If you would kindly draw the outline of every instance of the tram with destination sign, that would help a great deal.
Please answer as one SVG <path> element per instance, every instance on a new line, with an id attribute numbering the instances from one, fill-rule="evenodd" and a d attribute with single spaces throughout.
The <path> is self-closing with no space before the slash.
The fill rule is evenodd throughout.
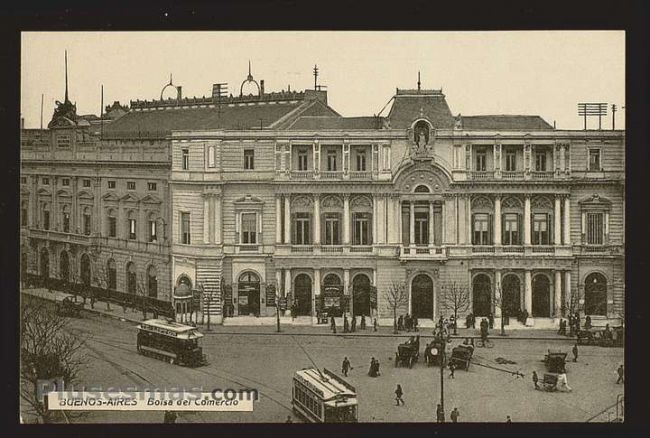
<path id="1" fill-rule="evenodd" d="M 138 327 L 137 342 L 137 350 L 141 354 L 171 363 L 193 367 L 206 364 L 206 358 L 199 344 L 199 339 L 204 336 L 194 327 L 163 319 L 151 319 L 142 322 Z"/>
<path id="2" fill-rule="evenodd" d="M 308 421 L 316 423 L 342 423 L 358 421 L 357 402 L 357 395 L 354 387 L 338 376 L 326 369 L 321 373 L 317 368 L 307 368 L 296 372 L 293 378 L 292 403 L 294 412 Z"/>

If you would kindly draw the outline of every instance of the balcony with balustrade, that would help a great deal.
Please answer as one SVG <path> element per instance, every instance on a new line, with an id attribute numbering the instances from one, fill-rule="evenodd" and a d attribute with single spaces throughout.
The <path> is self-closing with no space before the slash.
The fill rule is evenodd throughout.
<path id="1" fill-rule="evenodd" d="M 441 246 L 423 245 L 401 245 L 399 251 L 399 258 L 404 261 L 413 260 L 443 260 L 447 258 L 447 254 L 446 247 Z"/>

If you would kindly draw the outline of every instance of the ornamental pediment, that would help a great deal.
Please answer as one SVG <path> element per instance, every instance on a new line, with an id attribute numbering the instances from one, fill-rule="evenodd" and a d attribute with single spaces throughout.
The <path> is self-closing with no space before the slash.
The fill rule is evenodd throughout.
<path id="1" fill-rule="evenodd" d="M 21 195 L 29 195 L 30 193 L 30 192 L 27 188 L 23 187 L 21 187 L 20 191 Z"/>
<path id="2" fill-rule="evenodd" d="M 85 190 L 79 192 L 78 197 L 80 199 L 94 199 L 94 195 L 90 192 Z"/>
<path id="3" fill-rule="evenodd" d="M 109 192 L 102 197 L 103 200 L 109 202 L 118 202 L 120 199 L 116 194 L 115 192 Z"/>
<path id="4" fill-rule="evenodd" d="M 591 196 L 583 199 L 579 201 L 579 204 L 584 207 L 587 206 L 592 206 L 607 207 L 611 206 L 611 202 L 608 198 L 601 197 L 597 194 L 594 194 Z"/>
<path id="5" fill-rule="evenodd" d="M 58 197 L 72 197 L 72 195 L 70 191 L 69 190 L 61 189 L 56 192 L 56 193 Z"/>
<path id="6" fill-rule="evenodd" d="M 264 202 L 259 198 L 249 195 L 247 195 L 234 201 L 234 204 L 241 205 L 257 205 L 264 204 Z"/>
<path id="7" fill-rule="evenodd" d="M 43 188 L 40 188 L 37 193 L 41 196 L 51 196 L 51 192 L 47 189 Z"/>
<path id="8" fill-rule="evenodd" d="M 162 200 L 158 197 L 156 195 L 149 194 L 145 197 L 140 201 L 147 204 L 161 204 L 162 202 Z"/>
<path id="9" fill-rule="evenodd" d="M 140 201 L 138 197 L 131 193 L 128 193 L 119 200 L 126 203 L 137 203 Z"/>

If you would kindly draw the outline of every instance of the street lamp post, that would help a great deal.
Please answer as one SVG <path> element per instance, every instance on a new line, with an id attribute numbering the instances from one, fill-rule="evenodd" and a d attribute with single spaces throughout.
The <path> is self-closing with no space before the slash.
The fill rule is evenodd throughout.
<path id="1" fill-rule="evenodd" d="M 440 349 L 439 353 L 440 357 L 440 395 L 441 421 L 438 422 L 444 422 L 444 371 L 446 351 L 446 330 L 444 326 L 442 315 L 439 320 L 439 330 L 437 331 L 436 338 L 437 343 Z M 438 417 L 438 412 L 436 408 L 436 417 Z"/>

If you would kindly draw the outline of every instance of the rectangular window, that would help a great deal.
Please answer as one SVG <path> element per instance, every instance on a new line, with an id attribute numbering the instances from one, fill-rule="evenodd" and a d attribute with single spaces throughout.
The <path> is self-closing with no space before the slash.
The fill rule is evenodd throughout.
<path id="1" fill-rule="evenodd" d="M 390 168 L 390 160 L 391 156 L 390 155 L 391 150 L 389 146 L 384 146 L 383 149 L 383 156 L 382 154 L 383 160 L 383 169 L 385 170 L 389 170 Z"/>
<path id="2" fill-rule="evenodd" d="M 108 219 L 109 237 L 116 237 L 117 233 L 116 232 L 117 225 L 116 227 L 116 218 L 114 217 L 109 217 Z"/>
<path id="3" fill-rule="evenodd" d="M 182 169 L 184 170 L 188 170 L 189 168 L 189 149 L 182 149 Z"/>
<path id="4" fill-rule="evenodd" d="M 87 214 L 83 214 L 83 231 L 85 235 L 90 235 L 91 233 L 91 215 Z"/>
<path id="5" fill-rule="evenodd" d="M 409 231 L 410 223 L 410 208 L 407 202 L 406 204 L 402 204 L 401 214 L 402 230 L 402 241 L 404 245 L 410 245 L 410 229 Z"/>
<path id="6" fill-rule="evenodd" d="M 298 155 L 298 170 L 300 171 L 304 171 L 308 170 L 308 158 L 307 151 L 305 150 L 299 150 Z"/>
<path id="7" fill-rule="evenodd" d="M 151 191 L 156 191 L 157 189 L 157 183 L 153 182 L 148 182 L 148 190 Z"/>
<path id="8" fill-rule="evenodd" d="M 368 213 L 353 213 L 353 245 L 372 245 L 371 232 L 371 215 Z"/>
<path id="9" fill-rule="evenodd" d="M 210 146 L 208 149 L 208 167 L 210 168 L 214 168 L 215 166 L 215 150 L 214 146 Z"/>
<path id="10" fill-rule="evenodd" d="M 108 183 L 108 188 L 111 189 L 115 189 L 116 185 L 116 182 L 113 180 L 109 180 Z"/>
<path id="11" fill-rule="evenodd" d="M 475 170 L 478 171 L 486 171 L 487 152 L 483 149 L 479 149 L 476 153 Z"/>
<path id="12" fill-rule="evenodd" d="M 331 149 L 327 151 L 327 171 L 337 171 L 337 157 L 336 150 Z"/>
<path id="13" fill-rule="evenodd" d="M 190 213 L 182 212 L 180 217 L 181 221 L 181 244 L 191 244 L 190 225 Z"/>
<path id="14" fill-rule="evenodd" d="M 538 171 L 546 171 L 546 153 L 544 152 L 536 152 L 535 155 L 535 170 Z"/>
<path id="15" fill-rule="evenodd" d="M 600 156 L 600 150 L 598 149 L 590 149 L 589 152 L 589 170 L 592 171 L 597 171 L 601 170 L 601 166 L 600 165 L 601 161 Z"/>
<path id="16" fill-rule="evenodd" d="M 83 187 L 87 188 L 91 186 L 91 181 L 88 179 L 84 179 L 83 182 Z"/>
<path id="17" fill-rule="evenodd" d="M 253 170 L 254 168 L 254 150 L 250 149 L 246 149 L 248 150 L 244 150 L 244 169 L 249 170 Z"/>
<path id="18" fill-rule="evenodd" d="M 598 245 L 603 245 L 604 225 L 604 214 L 600 212 L 596 213 L 586 213 L 587 227 L 587 231 L 586 235 L 587 239 L 587 244 Z"/>
<path id="19" fill-rule="evenodd" d="M 50 228 L 50 215 L 49 211 L 44 211 L 43 214 L 43 229 L 45 230 L 49 230 Z"/>
<path id="20" fill-rule="evenodd" d="M 136 188 L 136 183 L 133 181 L 128 181 L 127 184 L 127 189 L 130 190 L 135 190 Z"/>
<path id="21" fill-rule="evenodd" d="M 512 150 L 506 150 L 506 156 L 505 154 L 506 162 L 506 171 L 516 171 L 516 152 Z"/>
<path id="22" fill-rule="evenodd" d="M 311 240 L 310 227 L 310 217 L 309 213 L 295 213 L 294 227 L 295 231 L 294 235 L 294 239 L 293 243 L 299 245 L 303 245 L 310 244 Z"/>
<path id="23" fill-rule="evenodd" d="M 63 213 L 62 217 L 63 221 L 62 219 L 63 232 L 68 233 L 70 232 L 70 214 L 68 213 Z"/>
<path id="24" fill-rule="evenodd" d="M 134 219 L 128 219 L 129 231 L 129 239 L 131 240 L 135 240 L 136 238 L 136 220 Z"/>
<path id="25" fill-rule="evenodd" d="M 325 245 L 340 245 L 340 219 L 339 214 L 333 213 L 328 213 L 324 215 L 325 229 Z"/>
<path id="26" fill-rule="evenodd" d="M 148 230 L 149 228 L 149 242 L 156 242 L 157 240 L 157 230 L 156 221 L 154 220 L 150 220 Z"/>
<path id="27" fill-rule="evenodd" d="M 418 245 L 427 245 L 429 242 L 429 216 L 428 211 L 422 211 L 422 207 L 416 207 L 415 212 L 414 222 L 415 230 L 415 243 Z"/>
<path id="28" fill-rule="evenodd" d="M 70 179 L 68 178 L 63 178 L 62 181 L 62 186 L 69 186 L 70 184 Z"/>
<path id="29" fill-rule="evenodd" d="M 43 179 L 42 177 L 42 184 L 45 185 L 49 185 L 50 183 L 50 181 L 48 177 L 44 177 Z"/>
<path id="30" fill-rule="evenodd" d="M 477 214 L 474 214 L 473 227 L 473 245 L 486 245 L 490 244 L 491 237 L 490 228 L 490 215 L 485 213 L 481 213 Z"/>
<path id="31" fill-rule="evenodd" d="M 511 214 L 503 214 L 503 245 L 520 245 L 519 219 L 519 215 L 510 213 Z"/>
<path id="32" fill-rule="evenodd" d="M 366 153 L 364 152 L 359 152 L 356 156 L 356 170 L 359 171 L 366 171 Z"/>
<path id="33" fill-rule="evenodd" d="M 548 245 L 550 233 L 549 232 L 549 219 L 547 214 L 539 214 L 535 213 L 537 214 L 533 214 L 533 226 L 532 245 Z"/>
<path id="34" fill-rule="evenodd" d="M 242 244 L 257 244 L 257 226 L 256 213 L 242 213 L 241 216 Z"/>

